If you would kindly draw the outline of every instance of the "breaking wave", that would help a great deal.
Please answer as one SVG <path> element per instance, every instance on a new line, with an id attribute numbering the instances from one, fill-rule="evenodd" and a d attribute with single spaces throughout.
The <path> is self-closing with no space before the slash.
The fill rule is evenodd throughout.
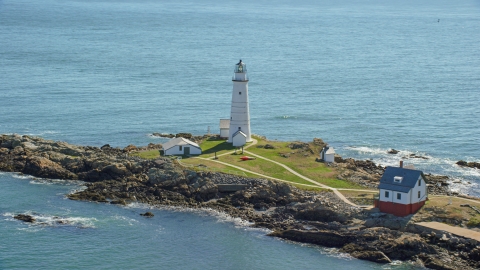
<path id="1" fill-rule="evenodd" d="M 37 213 L 32 211 L 28 211 L 21 214 L 32 216 L 36 221 L 32 223 L 23 222 L 30 227 L 39 229 L 43 227 L 63 227 L 67 226 L 69 227 L 84 228 L 95 228 L 96 218 L 77 217 L 57 215 L 53 215 Z M 13 221 L 19 221 L 13 218 L 19 213 L 12 213 L 8 212 L 1 215 L 8 219 L 6 220 Z"/>

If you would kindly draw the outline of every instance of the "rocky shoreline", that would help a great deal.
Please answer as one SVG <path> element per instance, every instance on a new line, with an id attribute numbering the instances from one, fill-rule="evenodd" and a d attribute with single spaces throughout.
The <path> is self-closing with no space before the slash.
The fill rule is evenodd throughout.
<path id="1" fill-rule="evenodd" d="M 425 231 L 415 226 L 411 217 L 401 218 L 353 207 L 340 200 L 331 192 L 312 192 L 300 190 L 287 184 L 260 179 L 253 179 L 219 173 L 195 171 L 183 167 L 169 157 L 149 161 L 127 155 L 136 146 L 129 146 L 123 149 L 104 147 L 77 146 L 62 142 L 57 142 L 34 137 L 14 135 L 0 135 L 0 171 L 17 172 L 45 178 L 81 180 L 86 182 L 86 189 L 69 195 L 70 199 L 115 204 L 126 204 L 130 202 L 141 202 L 153 205 L 169 205 L 198 209 L 205 208 L 214 209 L 251 222 L 257 227 L 263 227 L 273 230 L 272 236 L 330 247 L 335 247 L 357 258 L 386 264 L 394 260 L 409 261 L 416 265 L 437 269 L 480 269 L 480 246 L 478 242 L 446 234 Z M 342 160 L 336 163 L 340 178 L 370 186 L 377 181 L 385 169 L 369 161 L 359 161 L 351 159 Z M 448 191 L 448 185 L 443 185 L 444 177 L 431 176 L 429 191 L 440 193 Z M 218 186 L 223 184 L 242 184 L 247 188 L 234 192 L 220 192 Z"/>

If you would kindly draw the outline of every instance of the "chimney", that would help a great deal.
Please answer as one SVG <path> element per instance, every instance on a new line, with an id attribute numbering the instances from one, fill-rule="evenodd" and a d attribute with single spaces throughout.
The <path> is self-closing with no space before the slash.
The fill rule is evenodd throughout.
<path id="1" fill-rule="evenodd" d="M 403 168 L 403 160 L 401 160 L 400 163 L 399 167 L 402 168 Z"/>

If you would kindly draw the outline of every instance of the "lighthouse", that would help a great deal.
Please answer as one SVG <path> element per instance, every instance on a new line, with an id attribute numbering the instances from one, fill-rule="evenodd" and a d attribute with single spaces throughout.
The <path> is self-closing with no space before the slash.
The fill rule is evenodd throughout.
<path id="1" fill-rule="evenodd" d="M 249 107 L 248 90 L 248 81 L 246 64 L 240 60 L 235 66 L 234 75 L 232 79 L 233 83 L 231 110 L 228 142 L 233 144 L 235 146 L 240 146 L 247 142 L 251 142 L 250 121 Z"/>

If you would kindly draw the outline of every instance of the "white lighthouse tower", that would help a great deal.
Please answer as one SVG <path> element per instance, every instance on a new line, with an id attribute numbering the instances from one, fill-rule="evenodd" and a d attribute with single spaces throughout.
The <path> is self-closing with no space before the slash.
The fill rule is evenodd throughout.
<path id="1" fill-rule="evenodd" d="M 252 141 L 251 137 L 250 126 L 249 101 L 248 96 L 248 81 L 246 65 L 240 60 L 235 67 L 233 79 L 233 86 L 231 110 L 229 133 L 228 142 L 233 144 L 235 146 L 241 146 L 243 141 L 248 142 Z"/>

